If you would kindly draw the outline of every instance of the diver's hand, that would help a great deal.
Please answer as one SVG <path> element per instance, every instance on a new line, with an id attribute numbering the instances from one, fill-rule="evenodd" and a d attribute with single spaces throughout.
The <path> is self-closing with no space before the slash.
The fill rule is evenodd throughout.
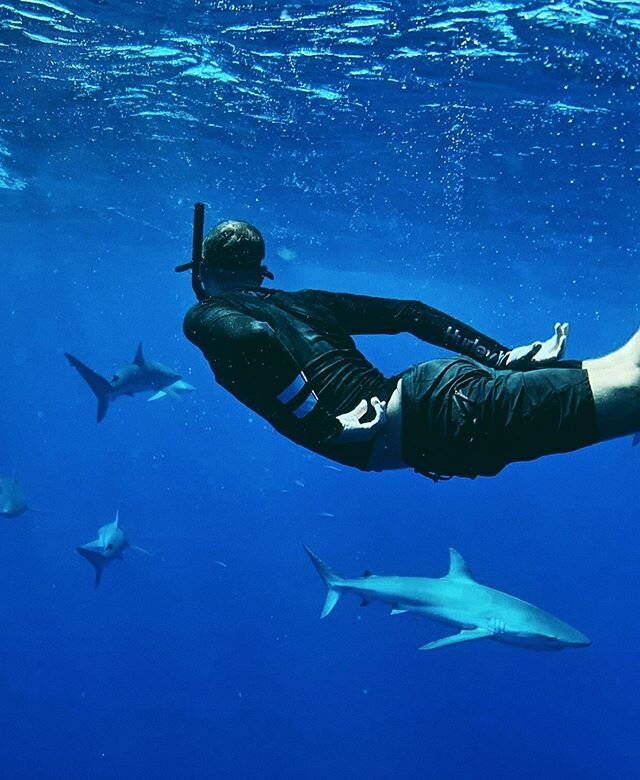
<path id="1" fill-rule="evenodd" d="M 337 440 L 345 443 L 368 441 L 374 437 L 379 430 L 386 422 L 386 403 L 374 396 L 370 401 L 376 415 L 371 421 L 361 422 L 368 409 L 367 401 L 363 399 L 352 411 L 336 416 L 343 427 L 342 432 L 338 434 Z"/>
<path id="2" fill-rule="evenodd" d="M 556 323 L 554 327 L 554 334 L 544 342 L 537 341 L 525 346 L 516 347 L 508 352 L 499 368 L 518 370 L 530 368 L 562 359 L 565 352 L 569 329 L 568 323 Z"/>
<path id="3" fill-rule="evenodd" d="M 548 361 L 552 361 L 561 360 L 565 354 L 567 341 L 569 332 L 569 323 L 556 323 L 554 327 L 554 335 L 542 343 L 540 348 L 533 358 L 533 363 L 540 363 Z"/>

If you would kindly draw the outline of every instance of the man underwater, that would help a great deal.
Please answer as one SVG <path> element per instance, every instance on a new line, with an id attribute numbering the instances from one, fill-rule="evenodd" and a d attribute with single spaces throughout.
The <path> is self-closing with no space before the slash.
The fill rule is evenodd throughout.
<path id="1" fill-rule="evenodd" d="M 199 248 L 194 225 L 194 261 L 178 270 L 191 268 L 200 302 L 189 310 L 184 321 L 184 335 L 204 352 L 218 383 L 291 440 L 334 461 L 367 471 L 409 468 L 434 480 L 453 477 L 494 476 L 510 463 L 573 450 L 637 431 L 640 427 L 640 331 L 620 350 L 603 358 L 585 361 L 561 361 L 569 326 L 557 324 L 552 338 L 512 350 L 448 315 L 419 302 L 310 290 L 291 292 L 261 287 L 265 278 L 275 278 L 263 263 L 266 248 L 259 230 L 244 221 L 224 221 L 211 230 L 202 244 L 202 207 Z M 366 360 L 350 337 L 361 334 L 395 334 L 407 332 L 426 342 L 458 352 L 459 356 L 420 363 L 395 376 L 387 377 Z"/>

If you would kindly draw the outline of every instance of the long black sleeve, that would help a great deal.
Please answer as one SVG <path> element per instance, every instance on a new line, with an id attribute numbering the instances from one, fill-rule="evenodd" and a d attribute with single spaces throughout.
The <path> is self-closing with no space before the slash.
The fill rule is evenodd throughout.
<path id="1" fill-rule="evenodd" d="M 508 348 L 454 317 L 416 300 L 402 300 L 313 290 L 309 291 L 320 302 L 331 309 L 341 324 L 350 335 L 410 333 L 423 341 L 469 356 L 488 366 L 495 367 L 505 358 Z"/>

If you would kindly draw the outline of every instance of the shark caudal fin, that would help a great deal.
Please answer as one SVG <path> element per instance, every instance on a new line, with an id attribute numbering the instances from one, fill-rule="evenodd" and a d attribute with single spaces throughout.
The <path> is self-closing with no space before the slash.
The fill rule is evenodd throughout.
<path id="1" fill-rule="evenodd" d="M 77 552 L 90 563 L 91 563 L 95 570 L 95 589 L 99 586 L 102 576 L 102 572 L 104 568 L 104 556 L 98 552 L 92 549 L 88 546 L 81 546 L 76 548 Z"/>
<path id="2" fill-rule="evenodd" d="M 69 362 L 79 373 L 89 386 L 98 399 L 97 418 L 97 422 L 100 422 L 105 416 L 108 408 L 110 395 L 112 388 L 110 383 L 106 379 L 95 372 L 76 358 L 68 353 L 64 353 Z"/>
<path id="3" fill-rule="evenodd" d="M 333 610 L 341 595 L 338 588 L 344 579 L 335 572 L 325 563 L 320 559 L 305 545 L 304 548 L 323 581 L 328 589 L 327 595 L 321 615 L 321 619 L 325 617 Z"/>

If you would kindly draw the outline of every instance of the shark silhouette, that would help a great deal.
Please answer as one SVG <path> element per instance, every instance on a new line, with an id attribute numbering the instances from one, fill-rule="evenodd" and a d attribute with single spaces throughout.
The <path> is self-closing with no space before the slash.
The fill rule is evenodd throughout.
<path id="1" fill-rule="evenodd" d="M 124 366 L 117 371 L 110 382 L 69 353 L 64 353 L 69 362 L 80 374 L 87 383 L 98 399 L 97 418 L 98 423 L 105 417 L 110 402 L 121 396 L 133 396 L 137 393 L 154 392 L 148 400 L 152 401 L 168 396 L 175 397 L 194 390 L 193 386 L 183 381 L 180 375 L 158 362 L 145 360 L 141 343 L 139 344 L 133 362 Z"/>
<path id="2" fill-rule="evenodd" d="M 488 638 L 509 644 L 537 649 L 557 649 L 590 645 L 590 640 L 580 632 L 552 615 L 518 598 L 478 583 L 472 575 L 465 561 L 457 551 L 450 549 L 450 566 L 447 574 L 440 579 L 374 575 L 367 571 L 361 578 L 346 579 L 334 572 L 309 549 L 304 548 L 328 589 L 326 600 L 321 617 L 325 617 L 331 612 L 342 593 L 349 592 L 361 596 L 363 606 L 374 600 L 385 602 L 392 607 L 391 614 L 412 613 L 461 627 L 459 633 L 423 645 L 420 650 L 428 650 L 477 639 Z"/>
<path id="3" fill-rule="evenodd" d="M 28 510 L 29 510 L 22 487 L 17 483 L 15 479 L 7 477 L 0 477 L 0 515 L 10 518 L 18 517 Z"/>
<path id="4" fill-rule="evenodd" d="M 126 549 L 134 549 L 149 555 L 148 551 L 129 543 L 124 531 L 119 527 L 119 512 L 117 511 L 113 522 L 100 527 L 97 539 L 76 548 L 77 552 L 95 568 L 95 588 L 99 586 L 102 576 L 103 570 L 115 560 L 123 560 L 123 554 Z"/>

